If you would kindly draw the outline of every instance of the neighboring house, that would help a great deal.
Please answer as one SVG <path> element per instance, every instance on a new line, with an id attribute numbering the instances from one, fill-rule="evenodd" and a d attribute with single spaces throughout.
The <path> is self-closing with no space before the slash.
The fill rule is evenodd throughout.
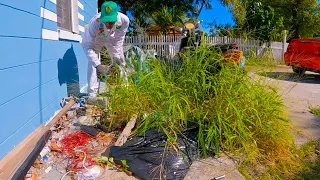
<path id="1" fill-rule="evenodd" d="M 151 27 L 149 27 L 149 28 L 145 30 L 145 33 L 150 36 L 158 36 L 162 35 L 161 29 L 162 28 L 156 25 L 151 25 Z M 164 35 L 175 36 L 181 36 L 182 34 L 182 28 L 174 26 L 170 26 L 169 29 L 169 31 Z"/>
<path id="2" fill-rule="evenodd" d="M 85 88 L 86 84 L 87 60 L 80 43 L 81 39 L 81 35 L 84 31 L 84 27 L 97 12 L 97 0 L 0 0 L 0 19 L 1 23 L 0 36 L 0 52 L 1 56 L 0 65 L 0 93 L 0 160 L 4 158 L 8 153 L 41 125 L 47 123 L 60 108 L 60 102 L 63 97 L 74 94 L 79 94 L 80 90 Z"/>

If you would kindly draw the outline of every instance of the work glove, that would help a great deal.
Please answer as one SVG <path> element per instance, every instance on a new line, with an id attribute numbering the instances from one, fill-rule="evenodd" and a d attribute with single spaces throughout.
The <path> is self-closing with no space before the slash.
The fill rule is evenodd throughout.
<path id="1" fill-rule="evenodd" d="M 109 72 L 109 67 L 105 65 L 98 65 L 96 68 L 98 78 L 101 80 L 105 80 L 108 70 Z"/>

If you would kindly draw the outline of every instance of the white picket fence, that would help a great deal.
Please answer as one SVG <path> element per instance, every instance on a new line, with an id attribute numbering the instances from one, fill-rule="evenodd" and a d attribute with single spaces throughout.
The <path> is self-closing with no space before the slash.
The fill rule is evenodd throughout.
<path id="1" fill-rule="evenodd" d="M 268 50 L 272 50 L 273 58 L 278 59 L 282 59 L 288 43 L 278 42 L 271 42 L 269 49 L 266 44 L 256 40 L 249 39 L 247 40 L 239 38 L 221 37 L 204 37 L 204 42 L 208 44 L 230 43 L 234 43 L 238 45 L 239 49 L 244 52 L 245 56 L 254 55 L 260 56 L 264 54 Z M 145 50 L 147 49 L 151 49 L 155 50 L 158 56 L 172 57 L 178 52 L 180 44 L 181 36 L 127 36 L 125 39 L 125 44 L 131 44 L 139 47 Z"/>

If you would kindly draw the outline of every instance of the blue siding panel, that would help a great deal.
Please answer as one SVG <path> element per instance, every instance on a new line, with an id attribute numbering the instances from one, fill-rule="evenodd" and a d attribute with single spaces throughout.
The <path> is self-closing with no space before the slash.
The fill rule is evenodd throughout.
<path id="1" fill-rule="evenodd" d="M 25 138 L 31 133 L 42 123 L 44 123 L 50 119 L 58 109 L 60 109 L 59 103 L 61 99 L 62 98 L 56 98 L 56 99 L 52 101 L 45 106 L 44 106 L 42 110 L 40 112 L 40 107 L 38 113 L 35 114 L 32 118 L 28 120 L 20 127 L 16 130 L 17 132 L 12 134 L 8 137 L 4 141 L 0 140 L 0 149 L 1 149 L 0 153 L 0 157 L 4 156 Z M 62 97 L 66 96 L 65 95 L 65 92 L 62 93 L 57 96 Z M 2 130 L 0 126 L 0 137 L 3 137 L 3 134 L 1 134 Z M 50 86 L 45 86 L 42 90 L 42 91 L 48 87 L 50 88 Z M 39 89 L 33 90 L 39 94 Z M 23 99 L 18 100 L 16 101 L 23 101 Z M 31 94 L 27 96 L 35 96 Z M 22 119 L 25 116 L 21 116 Z M 1 113 L 1 109 L 0 107 L 0 111 Z"/>
<path id="2" fill-rule="evenodd" d="M 79 8 L 78 7 L 78 12 L 84 16 L 84 19 L 85 23 L 89 23 L 92 18 L 93 17 L 97 14 L 90 14 L 83 10 Z"/>
<path id="3" fill-rule="evenodd" d="M 14 13 L 14 16 L 10 16 L 10 20 L 8 22 L 8 17 L 6 16 L 0 15 L 0 22 L 5 22 L 5 26 L 1 26 L 0 31 L 0 36 L 6 36 L 25 37 L 40 38 L 41 32 L 41 22 L 42 18 L 39 17 L 25 12 L 20 11 L 0 5 L 0 10 L 1 14 L 13 15 Z M 40 8 L 38 7 L 39 12 L 40 12 Z"/>
<path id="4" fill-rule="evenodd" d="M 20 129 L 27 123 L 34 118 L 34 116 L 38 114 L 41 110 L 39 100 L 40 100 L 39 95 L 40 94 L 39 89 L 35 89 L 31 91 L 18 98 L 14 99 L 11 103 L 7 103 L 4 105 L 0 107 L 0 111 L 1 117 L 4 120 L 1 122 L 0 131 L 0 145 L 9 137 Z M 35 123 L 39 126 L 41 124 L 41 120 L 37 119 Z"/>
<path id="5" fill-rule="evenodd" d="M 58 31 L 58 27 L 56 22 L 50 20 L 44 19 L 43 20 L 43 24 L 42 28 L 55 31 Z"/>
<path id="6" fill-rule="evenodd" d="M 64 55 L 69 48 L 71 48 L 71 44 L 80 44 L 78 43 L 73 43 L 66 41 L 57 41 L 47 40 L 43 40 L 42 43 L 42 58 L 43 60 L 55 58 L 57 59 L 59 58 L 63 58 Z M 58 47 L 60 48 L 57 48 Z"/>
<path id="7" fill-rule="evenodd" d="M 0 145 L 1 150 L 0 151 L 0 158 L 4 157 L 7 153 L 8 153 L 18 144 L 22 141 L 30 134 L 40 125 L 37 121 L 40 117 L 40 114 L 37 114 L 34 118 L 27 123 L 20 129 L 18 131 L 7 138 L 6 141 L 2 142 Z M 0 134 L 0 137 L 2 137 L 2 134 Z"/>
<path id="8" fill-rule="evenodd" d="M 79 25 L 83 26 L 84 28 L 87 23 L 83 22 L 85 21 L 79 20 Z"/>
<path id="9" fill-rule="evenodd" d="M 75 89 L 78 91 L 87 83 L 87 65 L 88 61 L 83 51 L 81 44 L 75 42 L 65 41 L 43 40 L 41 38 L 42 28 L 56 31 L 58 29 L 56 23 L 40 17 L 40 7 L 44 7 L 52 12 L 56 12 L 56 5 L 48 0 L 33 1 L 13 0 L 1 0 L 0 7 L 0 21 L 7 23 L 0 30 L 0 44 L 5 45 L 0 48 L 1 59 L 0 64 L 0 81 L 7 88 L 1 88 L 0 91 L 1 96 L 0 101 L 0 159 L 2 158 L 33 131 L 41 124 L 47 122 L 54 114 L 57 110 L 61 109 L 59 103 L 62 97 L 66 97 L 69 91 Z M 80 25 L 85 26 L 96 13 L 97 0 L 80 0 L 86 10 L 84 11 L 78 8 L 80 13 L 85 17 L 85 22 L 79 20 Z M 9 14 L 10 16 L 10 21 L 6 21 Z"/>
<path id="10" fill-rule="evenodd" d="M 60 102 L 62 97 L 66 97 L 67 95 L 67 94 L 64 89 L 63 93 L 55 94 L 54 98 L 50 99 L 53 100 L 44 108 L 42 112 L 42 116 L 44 121 L 41 123 L 47 123 L 53 116 L 55 112 L 61 109 Z M 53 91 L 49 86 L 45 86 L 47 87 L 43 90 L 47 89 L 52 91 L 48 91 L 48 93 Z"/>
<path id="11" fill-rule="evenodd" d="M 7 8 L 13 9 L 19 11 L 25 11 L 29 13 L 31 13 L 35 15 L 40 16 L 40 6 L 43 6 L 44 2 L 43 0 L 34 0 L 30 1 L 18 0 L 1 0 L 0 5 L 1 6 L 7 6 Z M 0 10 L 1 14 L 6 14 L 5 12 L 1 12 Z"/>
<path id="12" fill-rule="evenodd" d="M 85 9 L 83 9 L 89 13 L 96 13 L 97 5 L 97 1 L 93 2 L 95 1 L 80 0 L 80 2 L 84 5 Z"/>
<path id="13" fill-rule="evenodd" d="M 0 100 L 0 106 L 9 101 L 23 94 L 24 93 L 29 91 L 39 86 L 39 66 L 36 62 L 36 64 L 32 64 L 15 68 L 12 68 L 0 71 L 0 77 L 6 77 L 1 80 L 1 83 L 5 84 L 7 88 L 1 88 L 0 93 L 0 94 L 5 95 Z"/>
<path id="14" fill-rule="evenodd" d="M 44 6 L 41 7 L 45 7 L 43 8 L 47 9 L 55 13 L 57 13 L 56 8 L 56 4 L 52 3 L 51 1 L 47 0 Z"/>
<path id="15" fill-rule="evenodd" d="M 7 37 L 0 37 L 0 42 L 1 46 L 0 51 L 1 57 L 0 67 L 0 71 L 6 68 L 11 68 L 16 66 L 29 64 L 31 63 L 35 63 L 39 61 L 40 51 L 40 39 L 19 38 Z"/>

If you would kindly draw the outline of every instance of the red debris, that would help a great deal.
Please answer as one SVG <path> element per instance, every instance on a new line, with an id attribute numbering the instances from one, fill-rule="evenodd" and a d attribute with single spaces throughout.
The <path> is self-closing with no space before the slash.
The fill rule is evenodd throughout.
<path id="1" fill-rule="evenodd" d="M 79 147 L 84 147 L 93 137 L 86 133 L 81 131 L 78 131 L 71 133 L 65 136 L 64 137 L 60 142 L 61 142 L 61 147 L 62 151 L 68 154 L 74 152 L 74 148 Z"/>
<path id="2" fill-rule="evenodd" d="M 61 145 L 61 149 L 62 151 L 70 160 L 69 164 L 67 168 L 70 170 L 79 170 L 90 167 L 96 164 L 92 159 L 92 158 L 88 157 L 88 151 L 86 147 L 85 146 L 89 141 L 93 139 L 93 137 L 86 133 L 81 131 L 78 131 L 68 134 L 60 141 Z"/>

